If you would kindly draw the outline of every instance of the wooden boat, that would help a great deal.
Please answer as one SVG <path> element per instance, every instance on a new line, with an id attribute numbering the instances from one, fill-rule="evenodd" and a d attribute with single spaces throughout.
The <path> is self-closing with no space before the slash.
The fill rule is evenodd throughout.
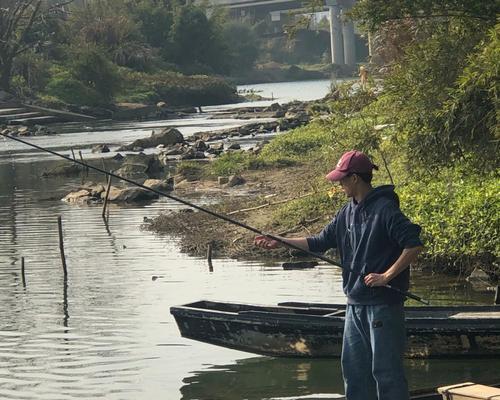
<path id="1" fill-rule="evenodd" d="M 289 302 L 271 306 L 209 301 L 203 300 L 179 306 L 171 307 L 170 311 L 175 318 L 182 336 L 199 341 L 234 349 L 262 355 L 289 357 L 340 357 L 345 311 L 345 305 Z M 406 357 L 411 358 L 452 357 L 500 357 L 500 306 L 425 306 L 423 307 L 406 307 L 406 322 L 408 342 Z"/>

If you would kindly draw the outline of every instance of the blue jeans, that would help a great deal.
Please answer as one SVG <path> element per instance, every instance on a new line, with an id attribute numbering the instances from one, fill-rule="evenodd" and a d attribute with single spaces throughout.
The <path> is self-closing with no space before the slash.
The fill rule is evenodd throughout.
<path id="1" fill-rule="evenodd" d="M 343 340 L 342 359 L 342 366 L 347 400 L 409 400 L 408 386 L 404 371 L 403 356 L 405 350 L 406 334 L 404 323 L 404 308 L 402 304 L 386 305 L 347 305 Z"/>

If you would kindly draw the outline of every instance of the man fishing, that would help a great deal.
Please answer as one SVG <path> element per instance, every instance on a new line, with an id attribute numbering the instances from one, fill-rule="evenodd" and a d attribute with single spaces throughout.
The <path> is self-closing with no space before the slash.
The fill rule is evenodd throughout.
<path id="1" fill-rule="evenodd" d="M 333 219 L 317 236 L 300 238 L 272 238 L 262 235 L 255 237 L 255 244 L 266 249 L 274 249 L 286 243 L 314 252 L 324 252 L 331 248 L 336 248 L 342 264 L 353 271 L 343 270 L 343 290 L 347 297 L 347 302 L 342 351 L 342 368 L 347 400 L 409 400 L 409 393 L 403 365 L 406 335 L 404 323 L 404 296 L 399 292 L 384 286 L 389 285 L 406 292 L 409 287 L 409 266 L 417 257 L 423 247 L 419 236 L 421 227 L 410 222 L 399 208 L 399 200 L 391 184 L 372 188 L 373 169 L 378 169 L 365 154 L 359 151 L 349 151 L 342 156 L 335 169 L 325 177 L 332 182 L 339 183 L 346 196 L 351 199 L 336 215 Z"/>

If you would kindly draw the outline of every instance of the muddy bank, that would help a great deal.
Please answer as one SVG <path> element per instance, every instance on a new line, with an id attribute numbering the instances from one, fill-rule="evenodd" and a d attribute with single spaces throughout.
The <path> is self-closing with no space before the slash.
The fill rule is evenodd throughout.
<path id="1" fill-rule="evenodd" d="M 273 215 L 278 206 L 312 194 L 307 182 L 314 178 L 311 173 L 301 166 L 275 170 L 246 171 L 244 175 L 245 184 L 233 187 L 221 186 L 216 180 L 210 180 L 186 182 L 176 188 L 175 195 L 190 199 L 193 203 L 197 203 L 197 198 L 191 195 L 196 192 L 200 196 L 209 196 L 218 203 L 207 208 L 269 233 L 291 236 L 306 236 L 319 231 L 328 221 L 329 217 L 301 221 L 297 226 L 285 228 L 274 220 Z M 172 235 L 179 239 L 179 245 L 182 251 L 194 256 L 205 256 L 208 244 L 212 243 L 215 257 L 243 258 L 248 259 L 267 257 L 274 257 L 286 260 L 297 254 L 285 248 L 268 251 L 253 246 L 254 233 L 204 213 L 187 208 L 178 212 L 163 213 L 143 225 L 144 229 L 157 233 Z M 299 183 L 291 186 L 290 182 L 303 182 L 303 186 Z"/>

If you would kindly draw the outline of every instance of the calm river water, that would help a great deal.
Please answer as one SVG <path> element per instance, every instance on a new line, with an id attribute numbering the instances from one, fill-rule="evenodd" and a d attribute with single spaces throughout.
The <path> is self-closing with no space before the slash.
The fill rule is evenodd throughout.
<path id="1" fill-rule="evenodd" d="M 344 302 L 338 271 L 325 265 L 308 271 L 283 271 L 279 264 L 244 262 L 225 259 L 214 260 L 214 272 L 209 272 L 205 260 L 189 257 L 179 252 L 175 237 L 160 237 L 140 229 L 143 219 L 180 206 L 165 198 L 146 206 L 111 207 L 109 227 L 103 224 L 100 207 L 68 205 L 58 200 L 79 183 L 79 178 L 40 178 L 40 173 L 54 162 L 51 158 L 12 142 L 0 141 L 0 364 L 0 399 L 232 399 L 260 399 L 343 392 L 339 362 L 335 360 L 304 360 L 267 358 L 182 339 L 168 310 L 170 306 L 201 299 L 212 299 L 270 304 L 282 301 Z M 207 120 L 204 115 L 178 121 L 164 121 L 65 128 L 66 133 L 57 136 L 30 138 L 33 142 L 67 152 L 70 146 L 81 148 L 87 157 L 91 143 L 108 143 L 115 145 L 148 135 L 153 127 L 176 125 L 184 134 L 239 124 L 233 120 Z M 495 360 L 432 360 L 407 363 L 412 388 L 465 381 L 491 380 L 499 377 L 499 362 Z M 492 294 L 471 291 L 466 285 L 451 278 L 419 275 L 414 277 L 414 291 L 442 304 L 473 303 L 492 303 Z M 272 90 L 273 96 L 289 101 L 296 92 L 298 99 L 320 97 L 328 91 L 329 81 L 252 85 L 256 89 Z M 62 216 L 69 273 L 67 283 L 63 278 L 57 238 L 57 216 Z M 20 258 L 25 256 L 27 287 L 23 288 L 20 272 Z M 196 201 L 205 203 L 211 200 L 197 197 Z M 93 180 L 104 180 L 94 175 Z"/>

